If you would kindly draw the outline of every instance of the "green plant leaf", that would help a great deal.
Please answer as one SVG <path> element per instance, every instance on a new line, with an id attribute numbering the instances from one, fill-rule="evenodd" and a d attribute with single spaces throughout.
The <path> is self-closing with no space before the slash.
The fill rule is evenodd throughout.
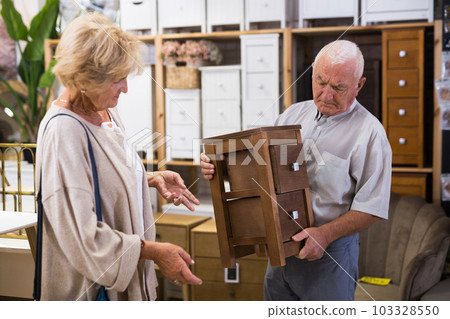
<path id="1" fill-rule="evenodd" d="M 12 2 L 12 0 L 2 0 L 1 5 L 2 5 L 1 14 L 3 18 L 8 34 L 12 40 L 17 41 L 22 40 L 26 41 L 28 36 L 28 30 L 22 19 L 21 14 L 17 11 Z"/>
<path id="2" fill-rule="evenodd" d="M 48 68 L 46 72 L 42 74 L 42 75 L 39 82 L 39 87 L 42 88 L 47 88 L 51 87 L 53 83 L 55 78 L 55 74 L 52 71 L 53 67 L 55 66 L 57 61 L 54 58 L 50 63 Z"/>
<path id="3" fill-rule="evenodd" d="M 56 21 L 59 11 L 59 0 L 47 0 L 41 11 L 32 19 L 30 26 L 29 34 L 32 39 L 28 44 L 25 50 L 25 55 L 29 61 L 41 60 L 44 55 L 44 40 L 50 37 L 54 28 L 55 30 Z"/>

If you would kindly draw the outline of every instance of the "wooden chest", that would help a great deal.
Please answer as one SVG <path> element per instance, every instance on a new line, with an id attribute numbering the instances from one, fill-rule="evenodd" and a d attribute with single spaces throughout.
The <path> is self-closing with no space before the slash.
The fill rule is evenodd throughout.
<path id="1" fill-rule="evenodd" d="M 298 254 L 300 247 L 300 243 L 292 241 L 291 236 L 314 224 L 309 194 L 309 187 L 300 133 L 300 124 L 292 126 L 265 127 L 204 139 L 205 151 L 216 168 L 216 173 L 210 182 L 222 263 L 224 267 L 234 267 L 235 259 L 255 253 L 261 255 L 268 254 L 272 266 L 285 266 L 285 258 Z"/>

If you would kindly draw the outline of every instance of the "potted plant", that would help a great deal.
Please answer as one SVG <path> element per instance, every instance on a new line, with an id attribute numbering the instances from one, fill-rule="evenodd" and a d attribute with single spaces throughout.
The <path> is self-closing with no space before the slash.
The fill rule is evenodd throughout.
<path id="1" fill-rule="evenodd" d="M 56 61 L 52 61 L 47 71 L 45 71 L 44 44 L 44 40 L 48 38 L 57 38 L 56 27 L 56 22 L 59 11 L 59 0 L 47 0 L 41 11 L 32 19 L 29 30 L 24 23 L 21 15 L 14 6 L 12 0 L 1 0 L 2 7 L 1 12 L 8 34 L 18 45 L 21 60 L 17 67 L 17 70 L 21 80 L 26 86 L 26 95 L 17 92 L 17 81 L 7 81 L 0 77 L 0 81 L 6 85 L 14 97 L 14 105 L 5 100 L 0 97 L 0 103 L 10 110 L 22 131 L 23 139 L 27 142 L 34 143 L 36 142 L 39 125 L 46 112 L 51 88 L 55 77 L 51 70 Z"/>

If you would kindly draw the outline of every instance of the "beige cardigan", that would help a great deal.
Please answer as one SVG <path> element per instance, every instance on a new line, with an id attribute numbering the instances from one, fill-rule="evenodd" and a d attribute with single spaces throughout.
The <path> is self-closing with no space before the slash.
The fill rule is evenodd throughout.
<path id="1" fill-rule="evenodd" d="M 111 300 L 155 300 L 157 283 L 153 261 L 139 261 L 140 251 L 140 238 L 155 241 L 155 230 L 146 178 L 143 178 L 144 235 L 142 235 L 142 221 L 138 202 L 135 169 L 127 162 L 125 153 L 121 147 L 123 139 L 116 133 L 91 124 L 72 112 L 53 104 L 40 125 L 36 159 L 36 185 L 39 186 L 39 175 L 42 167 L 42 198 L 44 210 L 44 217 L 42 275 L 42 300 L 95 300 L 100 284 L 107 287 L 108 295 Z M 79 119 L 88 130 L 95 157 L 98 172 L 103 222 L 97 222 L 92 171 L 89 157 L 87 139 L 84 129 L 75 119 L 65 116 L 60 116 L 49 122 L 44 137 L 43 130 L 50 118 L 57 113 L 64 113 L 72 115 Z M 124 129 L 116 110 L 110 109 L 115 122 Z"/>

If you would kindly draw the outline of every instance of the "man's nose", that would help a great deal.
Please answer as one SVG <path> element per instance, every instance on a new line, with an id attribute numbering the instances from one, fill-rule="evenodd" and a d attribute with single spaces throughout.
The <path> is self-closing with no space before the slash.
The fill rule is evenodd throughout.
<path id="1" fill-rule="evenodd" d="M 324 94 L 326 99 L 329 100 L 333 100 L 335 91 L 333 89 L 331 86 L 327 85 L 324 90 Z"/>

